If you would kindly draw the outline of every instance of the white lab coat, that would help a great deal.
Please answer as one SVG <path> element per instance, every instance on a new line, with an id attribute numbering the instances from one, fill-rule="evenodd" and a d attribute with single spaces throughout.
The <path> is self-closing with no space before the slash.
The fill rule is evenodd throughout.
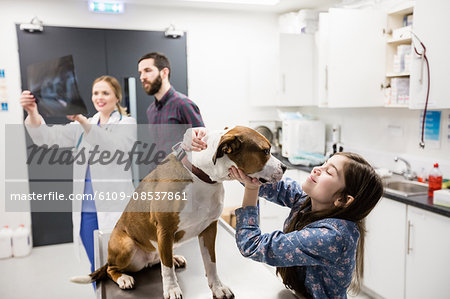
<path id="1" fill-rule="evenodd" d="M 93 125 L 87 134 L 78 122 L 73 122 L 66 125 L 41 126 L 36 128 L 31 128 L 28 117 L 25 121 L 26 127 L 34 143 L 38 145 L 46 144 L 50 146 L 55 143 L 61 147 L 74 147 L 74 156 L 84 149 L 86 158 L 89 158 L 89 152 L 95 145 L 99 146 L 99 151 L 106 150 L 110 151 L 112 155 L 117 150 L 127 153 L 131 150 L 136 139 L 136 120 L 131 117 L 123 116 L 116 110 L 111 115 L 106 126 L 97 126 L 101 114 L 97 113 L 88 122 Z M 100 200 L 98 194 L 103 194 L 105 199 L 112 197 L 114 193 L 121 199 L 120 195 L 131 195 L 134 190 L 131 167 L 125 171 L 125 165 L 120 165 L 116 159 L 111 163 L 102 164 L 98 163 L 90 164 L 91 179 L 93 189 L 98 195 L 95 200 L 99 230 L 109 230 L 113 229 L 128 201 L 129 197 L 123 200 Z M 80 235 L 81 213 L 82 200 L 73 200 L 72 204 L 73 240 L 78 257 L 83 244 Z M 75 162 L 73 166 L 73 195 L 82 195 L 84 191 L 85 177 L 88 164 L 85 158 L 86 163 L 80 165 Z M 40 124 L 45 124 L 43 118 Z"/>

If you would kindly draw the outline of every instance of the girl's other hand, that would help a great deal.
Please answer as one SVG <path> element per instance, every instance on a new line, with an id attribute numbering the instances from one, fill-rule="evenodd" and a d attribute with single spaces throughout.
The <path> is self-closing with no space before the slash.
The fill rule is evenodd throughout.
<path id="1" fill-rule="evenodd" d="M 181 145 L 184 150 L 189 151 L 196 151 L 198 152 L 203 150 L 207 148 L 207 143 L 201 139 L 205 136 L 206 136 L 206 128 L 202 127 L 195 127 L 197 128 L 188 129 L 185 133 L 183 139 L 183 141 Z"/>
<path id="2" fill-rule="evenodd" d="M 229 176 L 231 179 L 235 179 L 244 184 L 246 188 L 251 189 L 259 189 L 259 188 L 262 184 L 259 180 L 255 178 L 251 178 L 251 177 L 246 175 L 243 171 L 239 169 L 234 166 L 232 166 L 229 170 Z"/>

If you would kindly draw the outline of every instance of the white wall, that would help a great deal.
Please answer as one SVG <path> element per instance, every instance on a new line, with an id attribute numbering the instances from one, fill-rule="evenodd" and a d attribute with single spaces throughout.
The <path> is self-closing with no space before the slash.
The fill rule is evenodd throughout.
<path id="1" fill-rule="evenodd" d="M 18 101 L 21 89 L 17 38 L 15 28 L 16 23 L 28 22 L 37 15 L 46 25 L 76 27 L 134 29 L 163 31 L 171 24 L 187 32 L 188 74 L 188 85 L 189 97 L 199 105 L 207 127 L 220 128 L 235 123 L 246 124 L 250 118 L 274 118 L 271 109 L 251 109 L 248 99 L 249 65 L 249 57 L 258 58 L 262 61 L 277 59 L 278 52 L 277 31 L 277 16 L 273 14 L 229 11 L 221 10 L 165 8 L 140 5 L 127 5 L 125 14 L 119 16 L 96 14 L 88 12 L 87 2 L 75 1 L 15 1 L 0 1 L 0 69 L 6 69 L 8 89 L 9 112 L 0 112 L 0 127 L 2 131 L 5 124 L 22 122 L 23 113 Z M 7 223 L 15 225 L 30 222 L 28 214 L 4 213 L 3 204 L 0 200 L 0 225 Z M 4 166 L 4 134 L 0 133 L 0 163 Z M 4 172 L 0 176 L 0 199 L 4 201 Z M 18 162 L 26 173 L 24 162 Z M 25 144 L 22 154 L 25 160 Z M 264 71 L 275 71 L 268 67 Z"/>
<path id="2" fill-rule="evenodd" d="M 339 109 L 308 107 L 297 109 L 303 113 L 316 116 L 327 124 L 329 136 L 332 124 L 339 124 L 341 129 L 341 140 L 344 144 L 344 150 L 358 151 L 364 155 L 377 166 L 393 169 L 394 165 L 393 158 L 397 155 L 405 158 L 411 163 L 414 170 L 419 171 L 423 166 L 426 170 L 430 170 L 435 162 L 440 163 L 440 167 L 446 177 L 450 177 L 450 144 L 447 139 L 449 122 L 448 117 L 450 110 L 441 110 L 441 121 L 440 148 L 436 149 L 431 148 L 429 143 L 425 142 L 425 148 L 421 149 L 419 145 L 420 137 L 421 111 L 404 108 L 357 108 Z"/>
<path id="3" fill-rule="evenodd" d="M 120 16 L 103 15 L 88 13 L 87 2 L 53 1 L 15 1 L 0 1 L 0 69 L 6 69 L 10 112 L 0 112 L 0 130 L 8 123 L 21 123 L 23 115 L 18 102 L 20 91 L 20 81 L 19 64 L 15 23 L 29 22 L 33 16 L 38 16 L 47 25 L 80 27 L 155 30 L 164 30 L 171 22 L 179 29 L 187 31 L 188 60 L 188 86 L 190 98 L 198 104 L 208 127 L 219 128 L 235 123 L 246 124 L 248 120 L 278 119 L 275 108 L 252 108 L 249 103 L 249 60 L 259 59 L 267 72 L 276 72 L 272 64 L 267 62 L 278 58 L 277 16 L 265 13 L 236 12 L 219 10 L 181 9 L 127 5 L 125 14 Z M 430 168 L 434 161 L 441 162 L 445 176 L 450 177 L 450 147 L 445 143 L 441 143 L 441 148 L 436 150 L 426 148 L 422 150 L 418 148 L 419 124 L 420 111 L 404 109 L 371 108 L 365 109 L 330 109 L 313 107 L 288 109 L 316 115 L 330 125 L 336 123 L 341 125 L 342 139 L 347 149 L 359 150 L 378 166 L 391 168 L 393 155 L 400 155 L 410 159 L 415 169 L 422 167 Z M 10 221 L 14 224 L 29 223 L 29 214 L 3 213 L 3 205 L 0 201 L 0 226 Z M 0 165 L 4 165 L 4 133 L 0 131 Z M 4 175 L 3 170 L 0 174 L 0 200 L 4 200 Z M 446 137 L 445 131 L 449 124 L 443 121 L 441 138 Z M 444 110 L 441 117 L 446 118 L 450 111 Z M 18 163 L 25 171 L 24 162 Z M 393 136 L 400 131 L 402 136 Z M 268 102 L 272 99 L 261 99 Z"/>

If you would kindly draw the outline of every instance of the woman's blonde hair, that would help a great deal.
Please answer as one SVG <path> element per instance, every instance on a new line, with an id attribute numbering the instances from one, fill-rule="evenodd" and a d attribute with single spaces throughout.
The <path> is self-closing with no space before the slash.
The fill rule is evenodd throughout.
<path id="1" fill-rule="evenodd" d="M 114 77 L 106 75 L 96 78 L 92 84 L 92 88 L 96 83 L 104 81 L 109 84 L 113 90 L 115 95 L 118 100 L 116 104 L 117 110 L 123 115 L 128 115 L 126 107 L 121 106 L 122 96 L 122 91 L 121 86 L 117 79 Z"/>

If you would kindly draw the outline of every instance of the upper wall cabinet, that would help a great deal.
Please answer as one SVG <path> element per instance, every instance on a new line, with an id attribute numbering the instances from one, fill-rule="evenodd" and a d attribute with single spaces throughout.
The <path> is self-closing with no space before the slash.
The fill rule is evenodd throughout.
<path id="1" fill-rule="evenodd" d="M 380 10 L 370 9 L 330 9 L 329 22 L 329 51 L 328 80 L 328 106 L 333 107 L 361 107 L 382 106 L 384 102 L 384 91 L 382 87 L 384 83 L 385 73 L 385 43 L 385 38 L 382 30 L 386 23 L 386 13 Z"/>
<path id="2" fill-rule="evenodd" d="M 277 106 L 281 107 L 317 105 L 313 95 L 315 82 L 313 77 L 315 56 L 314 51 L 314 35 L 310 34 L 294 34 L 280 33 L 279 38 L 279 54 L 278 59 L 273 59 L 269 58 L 264 61 L 254 57 L 250 57 L 250 83 L 249 81 L 251 103 L 255 106 Z"/>
<path id="3" fill-rule="evenodd" d="M 313 77 L 314 49 L 314 35 L 310 34 L 280 34 L 280 93 L 278 106 L 308 106 L 317 104 L 313 96 L 313 88 L 314 82 Z"/>
<path id="4" fill-rule="evenodd" d="M 384 100 L 385 64 L 385 37 L 383 33 L 386 22 L 386 12 L 376 9 L 353 9 L 331 8 L 327 16 L 321 15 L 319 19 L 320 23 L 319 39 L 318 88 L 319 103 L 326 103 L 330 107 L 364 107 L 383 106 Z M 328 49 L 320 49 L 321 45 Z M 324 40 L 328 36 L 328 43 Z"/>
<path id="5" fill-rule="evenodd" d="M 317 102 L 319 107 L 324 107 L 328 106 L 328 62 L 329 40 L 329 13 L 319 13 L 319 30 L 316 35 L 317 59 L 317 98 Z"/>
<path id="6" fill-rule="evenodd" d="M 448 16 L 450 11 L 450 1 L 446 0 L 417 0 L 415 6 L 414 12 L 413 31 L 426 47 L 426 55 L 428 58 L 430 66 L 430 77 L 429 108 L 436 109 L 443 109 L 450 108 L 450 101 L 448 98 L 448 85 L 450 81 L 450 61 L 449 57 L 450 49 L 450 34 L 446 33 L 446 29 L 450 28 L 450 20 Z M 428 79 L 427 70 L 425 62 L 422 63 L 422 58 L 416 54 L 413 49 L 413 56 L 411 64 L 410 101 L 410 108 L 415 109 L 423 109 L 425 104 L 428 84 Z M 413 38 L 413 43 L 420 54 L 423 50 L 417 39 Z"/>

